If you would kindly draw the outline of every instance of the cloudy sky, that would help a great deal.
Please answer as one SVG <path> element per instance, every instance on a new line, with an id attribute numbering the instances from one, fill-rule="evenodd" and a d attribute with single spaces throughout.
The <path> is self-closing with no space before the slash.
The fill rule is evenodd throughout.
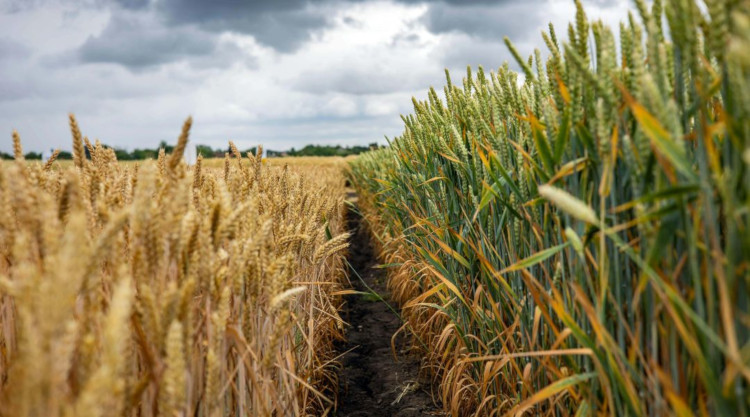
<path id="1" fill-rule="evenodd" d="M 410 113 L 411 97 L 422 98 L 428 86 L 442 87 L 446 67 L 459 79 L 469 65 L 492 69 L 512 60 L 501 39 L 507 34 L 524 56 L 543 46 L 540 32 L 552 21 L 563 35 L 575 12 L 572 0 L 204 0 L 0 0 L 0 130 L 7 139 L 0 139 L 0 151 L 11 151 L 11 129 L 19 130 L 26 151 L 71 147 L 66 114 L 75 112 L 85 135 L 125 149 L 156 146 L 161 140 L 174 142 L 187 115 L 195 117 L 191 141 L 223 148 L 231 138 L 243 149 L 259 144 L 277 150 L 309 144 L 365 144 L 401 133 L 400 114 Z M 614 24 L 624 17 L 630 3 L 626 0 L 584 0 L 588 16 Z"/>

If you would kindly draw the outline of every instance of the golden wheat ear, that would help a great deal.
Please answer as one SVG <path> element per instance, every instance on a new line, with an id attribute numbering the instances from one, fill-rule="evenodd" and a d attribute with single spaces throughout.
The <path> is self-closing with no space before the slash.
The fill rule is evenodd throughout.
<path id="1" fill-rule="evenodd" d="M 23 162 L 25 158 L 23 153 L 21 141 L 19 133 L 14 129 L 12 132 L 13 149 L 14 153 L 14 158 L 16 161 Z"/>
<path id="2" fill-rule="evenodd" d="M 190 131 L 193 122 L 192 117 L 188 117 L 185 121 L 183 125 L 181 133 L 179 137 L 176 145 L 171 155 L 169 160 L 168 165 L 170 172 L 174 173 L 174 172 L 182 159 L 183 158 L 185 149 L 187 145 Z"/>
<path id="3" fill-rule="evenodd" d="M 73 142 L 73 153 L 74 165 L 79 168 L 83 168 L 85 160 L 85 151 L 84 147 L 83 138 L 78 124 L 74 114 L 70 113 L 69 116 L 69 125 L 70 125 Z"/>

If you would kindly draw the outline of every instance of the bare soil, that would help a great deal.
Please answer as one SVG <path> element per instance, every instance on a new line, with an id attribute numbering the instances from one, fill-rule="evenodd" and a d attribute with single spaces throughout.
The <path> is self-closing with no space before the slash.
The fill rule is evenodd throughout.
<path id="1" fill-rule="evenodd" d="M 392 352 L 391 338 L 401 325 L 400 319 L 385 302 L 393 306 L 386 288 L 386 270 L 379 269 L 371 241 L 371 236 L 364 226 L 361 216 L 354 210 L 349 210 L 348 225 L 352 234 L 348 259 L 353 269 L 350 273 L 350 280 L 355 290 L 365 292 L 373 290 L 386 301 L 380 301 L 377 296 L 356 294 L 346 296 L 343 317 L 349 324 L 345 342 L 339 346 L 340 352 L 347 352 L 341 359 L 342 366 L 339 375 L 340 388 L 338 409 L 333 415 L 340 417 L 395 416 L 399 417 L 432 416 L 443 415 L 433 400 L 429 380 L 421 379 L 419 375 L 420 364 L 418 359 L 406 352 L 407 344 L 400 334 L 396 341 L 397 359 Z"/>

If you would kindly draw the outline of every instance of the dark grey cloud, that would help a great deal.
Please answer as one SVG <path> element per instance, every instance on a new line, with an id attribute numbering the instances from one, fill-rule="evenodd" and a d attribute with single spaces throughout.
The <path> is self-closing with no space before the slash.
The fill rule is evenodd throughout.
<path id="1" fill-rule="evenodd" d="M 113 0 L 122 7 L 126 9 L 133 10 L 143 9 L 150 5 L 150 0 Z"/>
<path id="2" fill-rule="evenodd" d="M 0 0 L 0 12 L 9 14 L 27 11 L 36 9 L 52 5 L 59 5 L 77 9 L 86 8 L 99 7 L 105 2 L 112 1 L 110 0 Z M 125 2 L 129 0 L 121 0 Z"/>
<path id="3" fill-rule="evenodd" d="M 214 69 L 219 70 L 229 68 L 235 65 L 240 65 L 250 69 L 254 69 L 258 68 L 258 60 L 256 56 L 248 54 L 248 52 L 236 43 L 229 41 L 222 41 L 220 40 L 211 54 L 196 56 L 191 57 L 188 61 L 191 67 L 198 70 Z"/>
<path id="4" fill-rule="evenodd" d="M 115 14 L 101 34 L 87 39 L 77 52 L 79 59 L 86 63 L 112 63 L 119 64 L 132 69 L 143 69 L 192 57 L 197 57 L 210 55 L 216 50 L 218 41 L 216 36 L 197 29 L 193 27 L 177 27 L 169 28 L 147 19 L 129 15 L 122 16 Z"/>
<path id="5" fill-rule="evenodd" d="M 50 0 L 4 0 L 7 7 L 13 10 L 36 7 L 49 3 L 75 4 L 79 7 L 117 7 L 112 15 L 117 16 L 119 11 L 155 14 L 163 26 L 178 30 L 185 26 L 194 26 L 209 32 L 219 33 L 230 31 L 254 36 L 257 41 L 278 51 L 288 53 L 299 49 L 315 32 L 331 25 L 331 10 L 345 3 L 366 3 L 374 0 Z M 544 12 L 543 0 L 529 0 L 521 2 L 509 0 L 393 0 L 402 4 L 428 4 L 428 9 L 423 22 L 432 33 L 462 32 L 473 36 L 500 39 L 505 35 L 517 38 L 528 26 L 529 22 L 537 21 Z M 150 61 L 145 57 L 129 56 L 136 61 Z M 591 0 L 597 2 L 606 2 L 615 0 Z"/>
<path id="6" fill-rule="evenodd" d="M 326 28 L 330 23 L 329 14 L 324 7 L 344 3 L 365 3 L 372 0 L 275 0 L 269 1 L 247 0 L 161 0 L 154 3 L 154 7 L 169 25 L 177 26 L 187 24 L 197 25 L 204 29 L 218 32 L 231 31 L 252 35 L 260 42 L 281 52 L 293 52 L 308 40 L 314 31 Z M 436 33 L 454 30 L 463 31 L 467 33 L 485 35 L 489 33 L 496 36 L 498 26 L 510 26 L 512 30 L 524 23 L 509 17 L 493 23 L 492 19 L 503 15 L 497 11 L 505 5 L 514 3 L 507 0 L 394 0 L 398 3 L 407 4 L 429 4 L 429 9 L 426 21 L 430 30 Z M 152 3 L 148 0 L 114 0 L 122 6 L 131 9 L 147 9 Z M 539 0 L 532 0 L 523 4 L 538 4 Z"/>
<path id="7" fill-rule="evenodd" d="M 531 36 L 536 41 L 539 35 L 538 28 L 540 23 L 545 24 L 550 21 L 555 20 L 557 16 L 550 15 L 550 10 L 553 0 L 435 0 L 430 1 L 410 0 L 397 0 L 404 3 L 424 3 L 429 5 L 428 10 L 423 20 L 427 28 L 434 33 L 460 32 L 486 40 L 501 40 L 505 35 L 515 42 L 529 41 Z M 623 0 L 584 0 L 587 6 L 594 5 L 603 8 L 616 7 Z M 569 0 L 572 6 L 573 1 Z"/>
<path id="8" fill-rule="evenodd" d="M 312 2 L 305 0 L 276 0 L 268 1 L 246 0 L 214 0 L 210 1 L 200 0 L 161 0 L 158 4 L 159 8 L 177 20 L 193 22 L 202 19 L 224 19 L 228 20 L 235 17 L 253 14 L 260 14 L 275 13 L 303 9 Z"/>
<path id="9" fill-rule="evenodd" d="M 233 0 L 164 0 L 157 3 L 157 9 L 167 22 L 173 25 L 195 24 L 207 30 L 220 32 L 231 31 L 252 35 L 260 42 L 283 52 L 294 51 L 310 38 L 312 31 L 326 27 L 330 23 L 325 12 L 308 1 L 302 0 L 251 1 Z M 321 1 L 317 4 L 328 2 Z"/>
<path id="10" fill-rule="evenodd" d="M 0 79 L 0 101 L 11 100 L 15 100 L 24 96 L 28 91 L 26 75 L 26 71 L 18 71 L 22 68 L 25 70 L 27 59 L 31 54 L 31 50 L 25 45 L 19 42 L 5 38 L 0 38 L 0 70 L 3 75 Z"/>
<path id="11" fill-rule="evenodd" d="M 15 41 L 11 39 L 4 38 L 0 38 L 0 61 L 8 61 L 16 59 L 22 59 L 28 57 L 31 53 L 31 49 L 25 45 L 19 42 Z"/>
<path id="12" fill-rule="evenodd" d="M 473 2 L 473 4 L 466 4 L 462 2 L 439 2 L 430 5 L 423 19 L 426 26 L 433 33 L 459 32 L 487 40 L 502 40 L 505 35 L 514 40 L 523 40 L 532 34 L 538 36 L 535 30 L 539 23 L 545 19 L 544 1 L 534 0 L 521 2 L 495 2 L 491 4 L 484 2 Z"/>
<path id="13" fill-rule="evenodd" d="M 43 4 L 43 0 L 2 0 L 0 3 L 0 12 L 9 14 L 16 13 L 36 8 Z"/>
<path id="14" fill-rule="evenodd" d="M 329 19 L 330 13 L 319 6 L 350 0 L 270 0 L 266 1 L 252 0 L 66 0 L 0 0 L 0 12 L 13 13 L 41 8 L 52 5 L 62 5 L 77 10 L 84 8 L 114 8 L 113 13 L 115 17 L 121 10 L 127 13 L 156 14 L 166 27 L 177 28 L 184 26 L 196 26 L 204 30 L 216 33 L 230 31 L 254 36 L 259 42 L 282 52 L 291 52 L 299 48 L 305 41 L 309 40 L 314 31 L 326 27 L 331 23 Z"/>
<path id="15" fill-rule="evenodd" d="M 456 5 L 495 5 L 507 2 L 510 0 L 396 0 L 400 3 L 411 4 L 431 4 L 440 3 Z"/>

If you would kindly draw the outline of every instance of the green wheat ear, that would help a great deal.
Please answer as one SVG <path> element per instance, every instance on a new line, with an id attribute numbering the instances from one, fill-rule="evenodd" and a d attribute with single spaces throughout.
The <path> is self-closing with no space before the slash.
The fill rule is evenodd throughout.
<path id="1" fill-rule="evenodd" d="M 712 0 L 703 5 L 691 0 L 639 1 L 619 26 L 619 45 L 614 31 L 600 22 L 589 22 L 579 0 L 574 23 L 567 26 L 567 41 L 560 40 L 552 26 L 541 36 L 550 55 L 546 58 L 537 50 L 526 60 L 509 39 L 504 40 L 521 73 L 513 72 L 507 63 L 487 76 L 481 68 L 454 85 L 447 71 L 442 104 L 431 89 L 428 103 L 406 118 L 404 135 L 394 139 L 393 146 L 351 161 L 351 176 L 387 254 L 407 266 L 391 274 L 389 284 L 415 334 L 433 348 L 426 351 L 430 369 L 439 369 L 444 398 L 457 399 L 445 406 L 457 414 L 482 403 L 486 414 L 584 415 L 593 410 L 605 415 L 680 414 L 692 409 L 715 415 L 749 414 L 747 368 L 740 351 L 750 343 L 750 333 L 742 318 L 749 314 L 746 272 L 750 242 L 745 238 L 750 152 L 750 8 L 745 2 Z M 498 360 L 508 366 L 493 369 Z"/>

